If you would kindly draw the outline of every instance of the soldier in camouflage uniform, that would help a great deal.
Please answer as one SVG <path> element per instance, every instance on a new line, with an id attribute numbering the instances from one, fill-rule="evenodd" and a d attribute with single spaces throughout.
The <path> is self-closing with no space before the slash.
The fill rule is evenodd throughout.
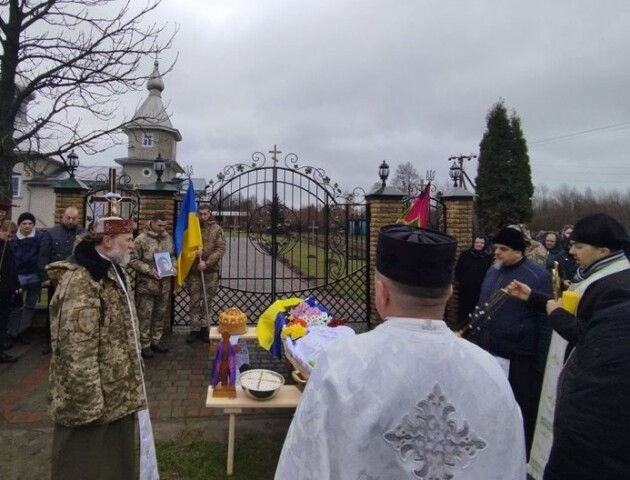
<path id="1" fill-rule="evenodd" d="M 221 227 L 215 222 L 209 205 L 200 205 L 198 209 L 200 220 L 203 248 L 200 253 L 200 257 L 192 266 L 185 282 L 190 296 L 190 304 L 191 330 L 186 339 L 186 343 L 191 343 L 201 338 L 204 342 L 209 342 L 206 314 L 204 303 L 201 275 L 204 276 L 208 306 L 209 312 L 212 300 L 218 289 L 219 283 L 219 266 L 226 249 L 226 242 Z"/>
<path id="2" fill-rule="evenodd" d="M 136 296 L 135 300 L 140 322 L 140 336 L 143 358 L 150 358 L 154 356 L 153 352 L 166 353 L 169 349 L 160 343 L 163 332 L 164 318 L 168 309 L 172 287 L 170 276 L 162 278 L 156 268 L 154 253 L 165 252 L 171 257 L 171 261 L 175 266 L 174 247 L 172 238 L 166 231 L 166 217 L 162 214 L 156 214 L 152 218 L 147 227 L 134 241 L 134 248 L 131 254 L 129 266 L 137 272 L 136 289 Z"/>
<path id="3" fill-rule="evenodd" d="M 121 479 L 138 479 L 138 473 L 134 464 L 135 450 L 135 413 L 139 418 L 141 435 L 148 440 L 141 443 L 141 449 L 154 449 L 143 376 L 136 313 L 126 275 L 120 265 L 125 264 L 133 247 L 133 222 L 113 217 L 99 219 L 95 227 L 95 234 L 87 233 L 70 258 L 47 265 L 48 274 L 58 286 L 50 305 L 52 344 L 48 397 L 50 414 L 54 422 L 51 480 L 76 478 Z M 157 479 L 157 465 L 154 455 L 149 463 L 149 478 Z M 142 463 L 141 473 L 147 468 Z"/>

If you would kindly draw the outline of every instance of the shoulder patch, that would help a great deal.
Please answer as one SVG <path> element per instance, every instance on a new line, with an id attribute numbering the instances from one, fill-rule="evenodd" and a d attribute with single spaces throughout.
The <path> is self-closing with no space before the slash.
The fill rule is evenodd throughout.
<path id="1" fill-rule="evenodd" d="M 82 332 L 86 334 L 90 334 L 98 325 L 99 309 L 92 307 L 80 309 L 78 315 L 78 320 L 77 320 L 79 328 Z"/>

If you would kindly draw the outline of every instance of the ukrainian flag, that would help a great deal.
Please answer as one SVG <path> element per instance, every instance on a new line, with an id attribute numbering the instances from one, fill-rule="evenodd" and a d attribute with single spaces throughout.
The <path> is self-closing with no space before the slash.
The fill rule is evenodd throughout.
<path id="1" fill-rule="evenodd" d="M 203 248 L 203 245 L 194 191 L 193 182 L 189 179 L 188 189 L 183 202 L 181 206 L 175 229 L 174 241 L 177 260 L 177 273 L 175 281 L 175 289 L 180 288 L 184 282 L 197 256 L 197 252 Z"/>

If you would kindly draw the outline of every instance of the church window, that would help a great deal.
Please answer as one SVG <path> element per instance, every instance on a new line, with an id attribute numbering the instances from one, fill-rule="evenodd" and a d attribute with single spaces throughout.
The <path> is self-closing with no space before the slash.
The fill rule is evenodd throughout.
<path id="1" fill-rule="evenodd" d="M 152 147 L 154 142 L 153 134 L 151 133 L 144 133 L 143 138 L 143 146 L 148 147 Z"/>

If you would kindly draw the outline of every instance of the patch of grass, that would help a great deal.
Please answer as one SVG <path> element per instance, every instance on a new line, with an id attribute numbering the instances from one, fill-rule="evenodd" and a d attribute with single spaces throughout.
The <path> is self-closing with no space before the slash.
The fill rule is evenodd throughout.
<path id="1" fill-rule="evenodd" d="M 161 480 L 215 480 L 227 478 L 226 470 L 227 460 L 227 442 L 210 442 L 193 435 L 192 437 L 182 438 L 175 441 L 157 441 L 156 445 L 158 462 Z M 268 480 L 273 479 L 285 436 L 284 432 L 267 434 L 239 432 L 235 442 L 234 465 L 234 474 L 228 478 L 235 480 Z"/>
<path id="2" fill-rule="evenodd" d="M 324 248 L 315 246 L 306 242 L 302 242 L 299 246 L 282 255 L 283 260 L 297 270 L 307 277 L 320 279 L 324 278 L 326 271 L 326 263 L 329 259 Z M 329 288 L 334 291 L 341 297 L 347 298 L 349 300 L 360 302 L 365 301 L 365 285 L 361 285 L 350 292 L 341 285 L 334 283 L 330 283 Z M 347 272 L 353 272 L 363 267 L 366 263 L 364 259 L 349 259 L 345 258 Z"/>

